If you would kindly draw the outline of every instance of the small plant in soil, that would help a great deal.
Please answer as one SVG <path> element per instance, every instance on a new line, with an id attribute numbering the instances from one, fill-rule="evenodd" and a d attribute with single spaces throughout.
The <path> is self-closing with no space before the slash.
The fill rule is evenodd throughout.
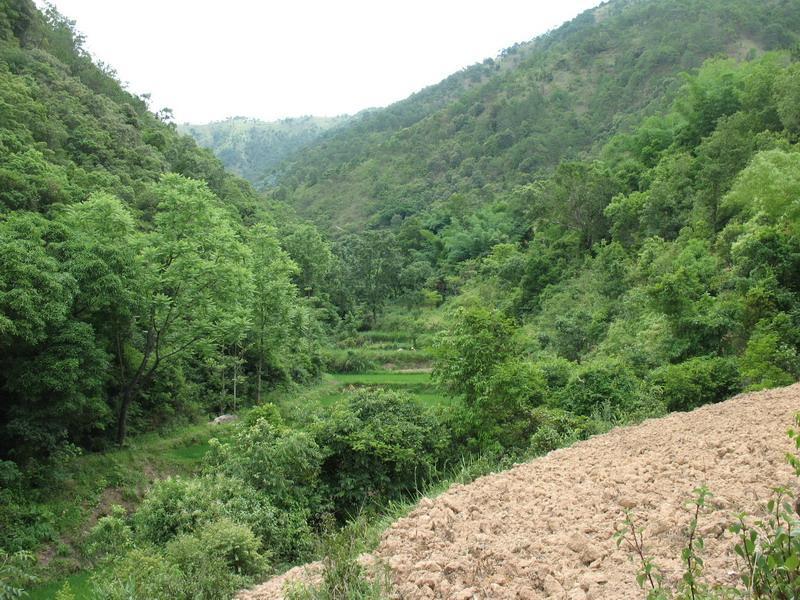
<path id="1" fill-rule="evenodd" d="M 738 515 L 729 530 L 737 537 L 734 550 L 739 560 L 737 566 L 741 582 L 739 586 L 710 586 L 702 581 L 704 540 L 699 534 L 698 524 L 701 516 L 710 506 L 711 494 L 707 488 L 701 487 L 694 491 L 695 495 L 690 504 L 693 512 L 687 532 L 687 542 L 681 553 L 684 569 L 682 579 L 674 590 L 664 586 L 663 578 L 652 558 L 645 552 L 643 528 L 637 527 L 632 513 L 627 510 L 621 527 L 616 534 L 618 547 L 624 545 L 639 564 L 637 582 L 647 593 L 647 600 L 721 600 L 731 598 L 751 598 L 757 600 L 794 600 L 800 596 L 800 503 L 791 490 L 781 487 L 775 488 L 773 498 L 767 503 L 764 517 L 754 521 L 744 513 Z M 800 478 L 800 459 L 796 453 L 787 455 L 787 460 Z M 787 433 L 793 441 L 796 449 L 800 450 L 800 429 L 792 429 Z M 795 417 L 796 426 L 800 426 L 800 414 Z"/>

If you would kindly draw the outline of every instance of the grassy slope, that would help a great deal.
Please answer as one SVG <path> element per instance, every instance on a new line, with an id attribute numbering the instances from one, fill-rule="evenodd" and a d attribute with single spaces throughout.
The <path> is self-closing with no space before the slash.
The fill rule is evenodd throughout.
<path id="1" fill-rule="evenodd" d="M 60 485 L 49 489 L 38 504 L 55 516 L 54 526 L 58 537 L 39 551 L 42 584 L 31 592 L 31 597 L 36 599 L 51 598 L 64 582 L 68 579 L 78 598 L 85 597 L 82 593 L 87 593 L 89 572 L 82 570 L 85 566 L 80 549 L 83 538 L 90 527 L 115 504 L 124 505 L 129 511 L 135 509 L 148 487 L 154 480 L 172 475 L 189 475 L 197 471 L 213 437 L 224 438 L 233 430 L 230 425 L 189 425 L 164 434 L 148 434 L 133 438 L 128 446 L 121 449 L 81 456 L 66 464 Z"/>
<path id="2" fill-rule="evenodd" d="M 443 393 L 432 380 L 430 369 L 431 363 L 430 334 L 425 333 L 419 322 L 411 325 L 400 308 L 395 306 L 390 308 L 384 315 L 379 327 L 369 331 L 359 332 L 354 336 L 341 340 L 331 352 L 344 354 L 353 353 L 376 366 L 359 372 L 333 373 L 326 376 L 321 384 L 299 395 L 280 399 L 284 406 L 294 408 L 302 406 L 318 408 L 328 408 L 359 388 L 385 388 L 408 393 L 424 405 L 432 407 L 449 405 L 455 400 Z M 425 314 L 425 319 L 431 319 L 433 314 Z"/>

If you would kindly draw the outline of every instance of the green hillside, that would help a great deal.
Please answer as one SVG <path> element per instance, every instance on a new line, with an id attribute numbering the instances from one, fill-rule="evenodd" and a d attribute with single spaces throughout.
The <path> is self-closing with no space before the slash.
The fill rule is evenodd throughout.
<path id="1" fill-rule="evenodd" d="M 324 132 L 263 175 L 270 188 L 263 196 L 144 101 L 123 89 L 109 68 L 92 62 L 73 23 L 26 0 L 0 2 L 0 595 L 13 597 L 43 576 L 36 597 L 73 597 L 225 600 L 242 588 L 304 561 L 324 559 L 321 589 L 292 589 L 292 598 L 391 597 L 379 581 L 366 579 L 356 557 L 377 543 L 378 530 L 418 497 L 629 423 L 723 400 L 741 391 L 781 386 L 800 379 L 800 4 L 794 0 L 614 0 L 540 38 L 472 67 L 387 108 L 367 111 Z M 723 589 L 653 590 L 652 598 L 779 597 L 751 594 L 756 575 L 800 591 L 800 546 L 781 531 L 797 517 L 779 501 L 770 526 L 740 524 L 745 553 L 763 552 Z M 685 586 L 697 584 L 703 543 L 688 540 Z M 239 412 L 240 422 L 220 427 L 207 422 L 221 412 Z M 231 120 L 229 138 L 245 139 L 250 124 Z M 255 165 L 245 146 L 234 145 L 236 158 Z M 643 570 L 653 568 L 639 545 Z"/>
<path id="2" fill-rule="evenodd" d="M 270 122 L 242 117 L 236 117 L 221 121 L 204 124 L 183 124 L 178 126 L 178 131 L 194 138 L 200 146 L 210 149 L 222 162 L 226 169 L 243 177 L 254 183 L 264 183 L 259 181 L 289 155 L 305 148 L 314 142 L 321 134 L 346 122 L 350 117 L 345 116 L 329 118 L 306 116 Z"/>
<path id="3" fill-rule="evenodd" d="M 109 67 L 92 62 L 74 25 L 52 9 L 41 14 L 29 0 L 14 0 L 0 4 L 0 398 L 0 458 L 12 457 L 21 464 L 72 445 L 97 449 L 114 440 L 122 443 L 128 429 L 140 431 L 227 409 L 234 384 L 239 397 L 283 382 L 311 378 L 319 371 L 313 313 L 292 282 L 302 272 L 283 250 L 270 208 L 246 181 L 228 173 L 212 153 L 176 131 L 168 116 L 150 113 L 145 100 L 124 90 Z M 281 213 L 282 230 L 292 227 L 288 213 Z"/>
<path id="4" fill-rule="evenodd" d="M 683 83 L 680 73 L 699 67 L 706 58 L 722 54 L 742 58 L 792 44 L 800 16 L 798 4 L 781 0 L 725 2 L 721 0 L 617 1 L 588 12 L 532 43 L 507 49 L 497 60 L 489 59 L 390 107 L 361 116 L 289 159 L 276 173 L 278 198 L 288 198 L 300 213 L 324 225 L 355 229 L 361 224 L 387 226 L 394 220 L 422 212 L 451 200 L 468 208 L 483 204 L 517 185 L 533 181 L 564 159 L 578 158 L 598 149 L 614 132 L 628 130 L 641 116 L 663 110 Z"/>

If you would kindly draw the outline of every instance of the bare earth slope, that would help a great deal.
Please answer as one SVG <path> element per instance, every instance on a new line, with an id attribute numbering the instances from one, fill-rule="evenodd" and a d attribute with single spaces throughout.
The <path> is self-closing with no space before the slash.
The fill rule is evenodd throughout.
<path id="1" fill-rule="evenodd" d="M 631 599 L 644 597 L 635 582 L 636 567 L 624 550 L 617 549 L 613 535 L 623 518 L 623 508 L 632 509 L 639 523 L 645 527 L 645 546 L 669 581 L 681 575 L 679 557 L 690 515 L 685 505 L 695 487 L 705 483 L 713 493 L 717 510 L 701 518 L 700 528 L 706 539 L 706 576 L 711 581 L 734 581 L 736 577 L 731 537 L 726 528 L 738 510 L 757 514 L 777 484 L 797 489 L 797 482 L 784 457 L 793 447 L 786 433 L 800 407 L 800 384 L 785 388 L 740 396 L 726 402 L 616 430 L 503 472 L 482 478 L 466 486 L 456 485 L 435 500 L 423 499 L 417 508 L 386 531 L 375 556 L 389 565 L 399 598 Z M 239 596 L 247 600 L 278 599 L 285 579 L 304 575 L 302 567 Z"/>

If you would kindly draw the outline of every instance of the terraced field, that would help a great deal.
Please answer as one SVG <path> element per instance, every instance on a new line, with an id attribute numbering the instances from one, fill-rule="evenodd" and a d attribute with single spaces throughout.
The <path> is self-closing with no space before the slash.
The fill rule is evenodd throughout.
<path id="1" fill-rule="evenodd" d="M 401 372 L 395 371 L 378 371 L 374 372 L 355 374 L 350 373 L 329 375 L 327 380 L 336 387 L 337 391 L 326 398 L 331 402 L 354 390 L 361 388 L 374 388 L 378 387 L 406 392 L 410 394 L 423 404 L 430 406 L 448 405 L 452 400 L 440 391 L 432 380 L 430 372 L 422 371 Z"/>
<path id="2" fill-rule="evenodd" d="M 331 407 L 351 393 L 361 388 L 381 388 L 406 392 L 426 406 L 449 406 L 453 400 L 440 390 L 431 377 L 431 357 L 429 349 L 416 347 L 422 337 L 411 333 L 386 330 L 359 332 L 356 337 L 342 341 L 332 352 L 337 353 L 344 359 L 348 354 L 353 357 L 352 365 L 364 364 L 367 368 L 327 374 L 319 385 L 306 391 L 282 399 L 280 403 L 285 406 L 323 409 Z"/>

